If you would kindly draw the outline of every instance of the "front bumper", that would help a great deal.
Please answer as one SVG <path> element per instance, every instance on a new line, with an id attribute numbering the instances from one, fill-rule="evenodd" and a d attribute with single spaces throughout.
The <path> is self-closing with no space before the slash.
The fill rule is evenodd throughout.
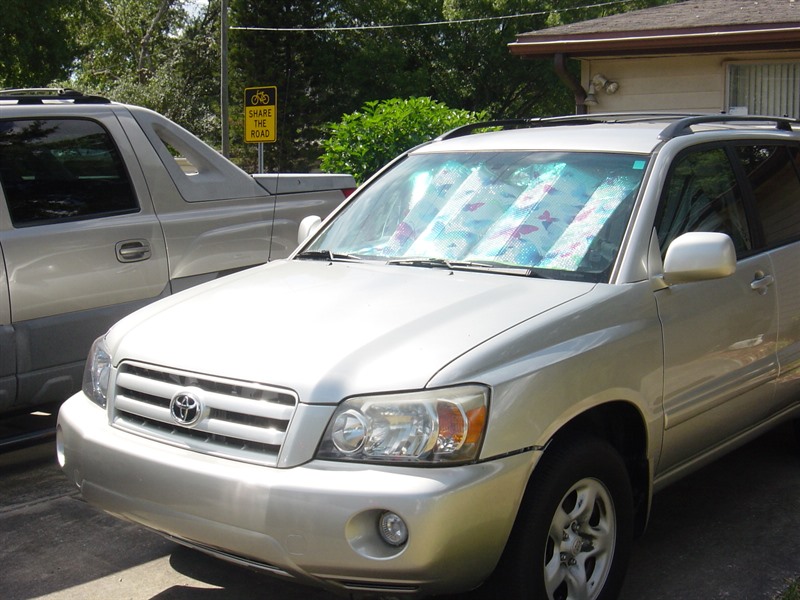
<path id="1" fill-rule="evenodd" d="M 393 467 L 313 461 L 297 468 L 277 469 L 218 458 L 166 445 L 110 427 L 106 412 L 78 392 L 61 407 L 57 425 L 59 461 L 65 474 L 79 487 L 88 502 L 112 514 L 149 527 L 188 545 L 336 591 L 373 590 L 428 594 L 469 590 L 480 584 L 494 569 L 509 535 L 530 471 L 539 453 L 526 453 L 475 465 L 440 468 Z M 399 549 L 381 541 L 376 525 L 379 515 L 387 509 L 403 517 L 409 529 L 409 541 Z"/>

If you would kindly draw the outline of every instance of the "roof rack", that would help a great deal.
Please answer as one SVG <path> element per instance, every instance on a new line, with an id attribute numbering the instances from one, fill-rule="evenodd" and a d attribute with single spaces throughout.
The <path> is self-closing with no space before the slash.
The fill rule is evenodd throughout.
<path id="1" fill-rule="evenodd" d="M 795 119 L 788 117 L 781 117 L 754 115 L 709 114 L 686 117 L 671 124 L 661 132 L 660 138 L 664 140 L 668 140 L 676 137 L 693 133 L 692 126 L 700 124 L 713 123 L 774 123 L 777 130 L 792 132 L 792 124 L 796 125 L 800 125 L 800 119 Z"/>
<path id="2" fill-rule="evenodd" d="M 111 101 L 107 98 L 95 95 L 88 95 L 76 90 L 65 88 L 21 88 L 19 89 L 8 89 L 0 90 L 0 101 L 10 100 L 22 105 L 43 104 L 47 101 L 70 101 L 75 104 L 109 104 Z"/>
<path id="3" fill-rule="evenodd" d="M 479 129 L 487 129 L 494 128 L 509 129 L 527 127 L 535 127 L 543 119 L 539 118 L 528 118 L 526 119 L 520 118 L 518 119 L 509 119 L 478 122 L 460 126 L 446 132 L 437 137 L 434 141 L 441 141 L 468 135 Z"/>
<path id="4" fill-rule="evenodd" d="M 632 112 L 622 112 L 620 113 L 604 113 L 565 115 L 561 116 L 511 119 L 496 120 L 469 124 L 458 127 L 439 136 L 438 141 L 459 137 L 470 134 L 477 130 L 495 128 L 508 129 L 541 127 L 561 125 L 584 125 L 602 123 L 624 122 L 628 123 L 637 122 L 644 122 L 656 120 L 672 120 L 695 116 L 699 116 L 694 113 Z"/>
<path id="5" fill-rule="evenodd" d="M 667 140 L 682 135 L 691 134 L 693 125 L 705 123 L 740 122 L 768 122 L 775 123 L 777 129 L 784 131 L 792 131 L 792 124 L 800 125 L 800 120 L 787 117 L 753 116 L 744 116 L 719 114 L 678 113 L 664 112 L 623 112 L 619 113 L 600 113 L 580 115 L 570 115 L 551 117 L 509 119 L 480 122 L 460 126 L 441 135 L 434 141 L 440 141 L 468 135 L 478 130 L 495 128 L 508 129 L 541 127 L 561 125 L 584 125 L 602 123 L 629 123 L 663 121 L 671 122 L 660 134 L 660 139 Z"/>

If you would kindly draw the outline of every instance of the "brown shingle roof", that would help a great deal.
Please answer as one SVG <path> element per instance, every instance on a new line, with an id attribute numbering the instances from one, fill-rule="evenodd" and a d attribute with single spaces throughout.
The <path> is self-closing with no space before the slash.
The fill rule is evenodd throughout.
<path id="1" fill-rule="evenodd" d="M 671 4 L 520 34 L 515 42 L 510 45 L 512 53 L 533 56 L 560 53 L 590 55 L 705 51 L 739 49 L 754 47 L 761 49 L 800 48 L 800 0 L 689 0 Z"/>

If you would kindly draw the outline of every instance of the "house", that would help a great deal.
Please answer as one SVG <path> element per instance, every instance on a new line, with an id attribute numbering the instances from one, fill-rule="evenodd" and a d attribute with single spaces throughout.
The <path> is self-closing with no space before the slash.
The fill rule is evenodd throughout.
<path id="1" fill-rule="evenodd" d="M 735 114 L 785 115 L 800 118 L 800 0 L 688 0 L 681 2 L 520 34 L 510 46 L 511 53 L 526 59 L 551 59 L 561 79 L 574 91 L 577 113 L 648 111 L 729 112 Z M 580 80 L 571 74 L 567 66 L 567 59 L 580 60 Z"/>

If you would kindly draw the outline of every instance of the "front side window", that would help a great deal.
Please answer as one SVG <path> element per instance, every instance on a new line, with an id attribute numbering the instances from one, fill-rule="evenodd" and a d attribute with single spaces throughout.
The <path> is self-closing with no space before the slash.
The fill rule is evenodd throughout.
<path id="1" fill-rule="evenodd" d="M 720 232 L 730 235 L 739 256 L 752 251 L 753 244 L 743 204 L 743 196 L 727 154 L 722 147 L 689 151 L 676 159 L 666 181 L 657 223 L 657 230 L 661 249 L 664 254 L 671 241 L 686 232 Z"/>
<path id="2" fill-rule="evenodd" d="M 422 153 L 411 155 L 361 192 L 306 251 L 328 252 L 366 259 L 462 261 L 489 266 L 528 269 L 542 275 L 581 280 L 603 280 L 614 263 L 647 162 L 647 157 L 615 154 L 535 152 L 481 152 L 473 153 Z"/>
<path id="3" fill-rule="evenodd" d="M 108 133 L 97 122 L 81 119 L 22 119 L 9 121 L 0 121 L 0 180 L 6 199 L 13 227 L 21 227 L 84 219 L 138 211 L 138 205 L 122 160 Z"/>
<path id="4" fill-rule="evenodd" d="M 800 145 L 737 145 L 736 151 L 752 187 L 757 213 L 762 226 L 766 245 L 771 248 L 790 242 L 800 240 Z"/>

